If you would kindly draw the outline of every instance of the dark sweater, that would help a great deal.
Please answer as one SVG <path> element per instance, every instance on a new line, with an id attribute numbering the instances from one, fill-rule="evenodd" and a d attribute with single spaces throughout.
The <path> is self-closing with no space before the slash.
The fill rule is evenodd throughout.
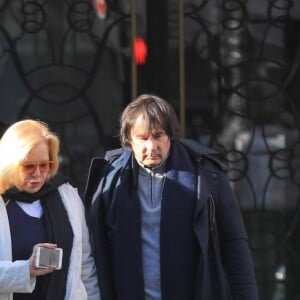
<path id="1" fill-rule="evenodd" d="M 38 218 L 30 216 L 24 212 L 22 208 L 18 205 L 16 201 L 12 201 L 7 205 L 7 210 L 10 226 L 12 241 L 12 253 L 13 261 L 18 260 L 27 260 L 31 256 L 34 245 L 38 243 L 45 242 L 47 239 L 44 217 Z M 41 299 L 42 277 L 37 277 L 36 287 L 32 293 L 14 293 L 13 300 L 36 300 Z"/>

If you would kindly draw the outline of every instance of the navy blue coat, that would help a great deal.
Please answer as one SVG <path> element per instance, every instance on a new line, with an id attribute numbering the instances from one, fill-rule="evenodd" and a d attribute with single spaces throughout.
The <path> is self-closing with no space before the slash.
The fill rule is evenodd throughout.
<path id="1" fill-rule="evenodd" d="M 196 207 L 194 215 L 194 230 L 201 252 L 197 267 L 194 295 L 194 300 L 221 300 L 234 299 L 257 300 L 258 296 L 254 270 L 246 232 L 239 206 L 226 174 L 225 168 L 214 156 L 215 152 L 192 141 L 185 141 L 184 143 L 189 151 L 191 159 L 197 167 L 198 177 L 198 194 Z M 107 212 L 107 207 L 103 202 L 101 195 L 104 185 L 113 185 L 125 164 L 131 155 L 130 149 L 113 151 L 109 153 L 112 163 L 105 159 L 94 159 L 91 165 L 90 173 L 86 191 L 86 202 L 95 242 L 96 260 L 102 300 L 116 300 L 112 279 L 112 267 L 109 263 L 109 252 L 105 222 L 110 218 L 109 214 L 114 214 L 113 209 Z"/>

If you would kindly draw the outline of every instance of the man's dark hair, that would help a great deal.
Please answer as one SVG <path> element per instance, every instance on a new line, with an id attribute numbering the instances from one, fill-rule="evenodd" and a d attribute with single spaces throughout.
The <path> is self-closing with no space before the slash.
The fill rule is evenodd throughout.
<path id="1" fill-rule="evenodd" d="M 127 105 L 121 116 L 120 121 L 120 139 L 122 146 L 130 146 L 130 134 L 132 127 L 133 127 L 138 116 L 141 115 L 145 118 L 146 125 L 147 125 L 150 131 L 156 128 L 163 129 L 171 140 L 177 140 L 179 137 L 179 123 L 177 117 L 173 108 L 168 102 L 158 97 L 153 95 L 143 94 Z"/>

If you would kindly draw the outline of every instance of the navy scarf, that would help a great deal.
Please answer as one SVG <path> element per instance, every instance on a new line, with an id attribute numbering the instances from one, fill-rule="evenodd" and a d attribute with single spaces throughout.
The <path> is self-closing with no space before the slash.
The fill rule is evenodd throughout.
<path id="1" fill-rule="evenodd" d="M 162 202 L 160 237 L 161 265 L 161 278 L 162 300 L 182 300 L 193 299 L 195 282 L 195 272 L 198 248 L 193 228 L 194 214 L 196 195 L 196 169 L 184 147 L 177 143 L 173 143 L 170 151 L 165 170 L 166 174 Z M 116 210 L 116 221 L 115 234 L 113 240 L 113 248 L 114 282 L 117 300 L 141 300 L 145 299 L 144 292 L 141 246 L 141 211 L 135 183 L 137 178 L 135 169 L 136 163 L 132 155 L 125 164 L 120 180 L 121 184 L 116 187 L 115 192 L 117 205 Z"/>

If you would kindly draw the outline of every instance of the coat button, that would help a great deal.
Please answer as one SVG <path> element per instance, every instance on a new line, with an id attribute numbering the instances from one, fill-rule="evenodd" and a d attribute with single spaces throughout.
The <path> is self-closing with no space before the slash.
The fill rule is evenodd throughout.
<path id="1" fill-rule="evenodd" d="M 213 180 L 217 180 L 218 178 L 218 174 L 216 173 L 211 173 L 211 177 Z"/>

